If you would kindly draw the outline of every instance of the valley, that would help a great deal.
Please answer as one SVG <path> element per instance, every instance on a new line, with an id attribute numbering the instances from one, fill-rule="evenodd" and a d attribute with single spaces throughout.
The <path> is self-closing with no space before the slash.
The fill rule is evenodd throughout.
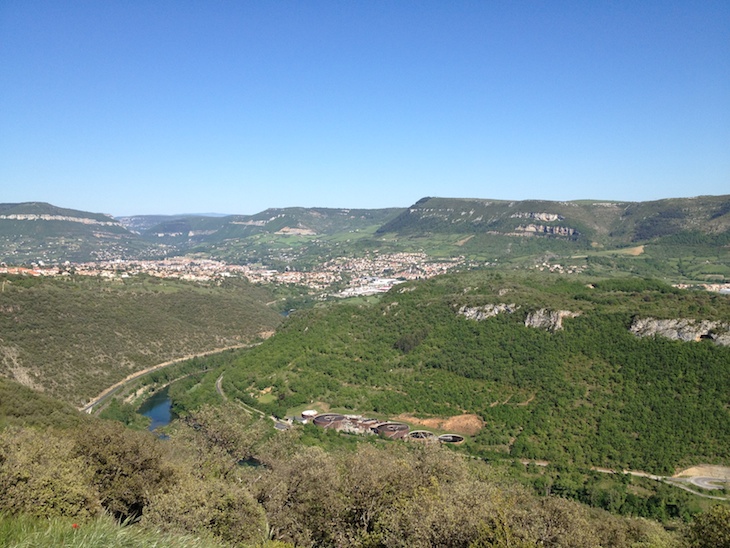
<path id="1" fill-rule="evenodd" d="M 35 203 L 0 205 L 0 434 L 0 487 L 13 494 L 1 511 L 31 516 L 38 491 L 21 491 L 25 459 L 41 479 L 38 434 L 52 441 L 49 455 L 62 467 L 84 459 L 95 476 L 74 479 L 76 499 L 61 485 L 65 515 L 95 517 L 102 511 L 174 532 L 209 531 L 214 543 L 367 546 L 414 531 L 408 516 L 433 508 L 432 524 L 465 504 L 474 509 L 474 522 L 447 522 L 448 537 L 462 526 L 469 543 L 485 542 L 504 531 L 530 545 L 563 545 L 540 533 L 549 521 L 566 515 L 565 530 L 604 540 L 610 527 L 619 547 L 652 540 L 683 546 L 685 530 L 698 516 L 711 515 L 713 502 L 727 503 L 730 430 L 730 196 L 665 200 L 651 203 L 504 201 L 425 198 L 408 208 L 373 210 L 281 209 L 250 216 L 113 218 Z M 407 425 L 402 431 L 422 431 L 412 443 L 391 441 L 387 435 L 359 436 L 300 422 L 303 410 Z M 177 420 L 164 427 L 166 441 L 144 439 L 145 419 L 136 412 L 143 400 L 165 386 Z M 106 447 L 145 481 L 137 487 L 108 484 Z M 223 528 L 233 512 L 244 512 L 246 529 Z M 457 444 L 427 443 L 443 433 L 465 438 Z M 425 546 L 442 541 L 434 528 L 416 543 Z M 396 489 L 373 500 L 384 478 Z M 151 454 L 145 465 L 133 455 L 141 445 Z M 322 519 L 314 519 L 325 501 L 335 501 Z M 393 475 L 392 468 L 404 470 L 410 485 Z M 185 515 L 195 505 L 205 508 L 197 518 Z M 356 498 L 370 484 L 374 490 L 363 500 Z M 51 499 L 38 505 L 48 513 L 55 503 Z M 543 511 L 526 518 L 527 507 Z"/>

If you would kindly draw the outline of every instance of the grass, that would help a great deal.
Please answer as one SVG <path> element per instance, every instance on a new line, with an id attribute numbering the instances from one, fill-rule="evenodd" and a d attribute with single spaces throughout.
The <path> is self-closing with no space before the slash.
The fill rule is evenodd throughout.
<path id="1" fill-rule="evenodd" d="M 70 518 L 60 518 L 46 519 L 23 516 L 14 517 L 0 516 L 0 546 L 11 548 L 46 548 L 51 546 L 69 548 L 133 548 L 140 547 L 163 548 L 208 548 L 224 546 L 211 539 L 187 535 L 172 535 L 134 525 L 119 525 L 112 517 L 104 516 L 85 522 L 75 522 Z"/>
<path id="2" fill-rule="evenodd" d="M 258 396 L 257 400 L 258 398 L 259 403 L 264 404 L 272 403 L 276 400 L 276 396 L 270 393 L 266 393 L 268 394 L 263 394 L 259 396 Z"/>
<path id="3" fill-rule="evenodd" d="M 371 305 L 375 304 L 380 301 L 382 294 L 373 294 L 375 295 L 361 296 L 351 297 L 343 299 L 339 302 L 344 303 L 354 305 Z"/>

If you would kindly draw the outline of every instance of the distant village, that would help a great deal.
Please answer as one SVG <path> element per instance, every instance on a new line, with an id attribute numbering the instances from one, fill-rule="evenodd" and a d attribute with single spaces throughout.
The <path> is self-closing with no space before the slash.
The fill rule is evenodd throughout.
<path id="1" fill-rule="evenodd" d="M 378 254 L 372 257 L 354 258 L 339 258 L 324 263 L 319 269 L 303 271 L 288 269 L 281 271 L 270 269 L 260 265 L 234 265 L 215 260 L 184 257 L 177 257 L 154 260 L 115 260 L 80 263 L 65 262 L 61 265 L 47 265 L 40 261 L 31 267 L 16 267 L 0 264 L 0 274 L 10 274 L 34 276 L 64 276 L 79 275 L 121 280 L 142 274 L 160 278 L 169 278 L 197 282 L 214 282 L 229 278 L 244 278 L 253 283 L 268 284 L 289 284 L 307 287 L 310 291 L 326 293 L 336 286 L 339 290 L 331 295 L 343 298 L 372 295 L 385 292 L 398 283 L 409 280 L 429 278 L 452 271 L 464 265 L 464 256 L 448 260 L 435 261 L 423 253 L 403 253 Z"/>
<path id="2" fill-rule="evenodd" d="M 306 287 L 311 291 L 342 298 L 373 295 L 386 292 L 395 285 L 404 281 L 429 278 L 469 266 L 463 256 L 451 259 L 435 261 L 424 253 L 413 253 L 399 252 L 356 258 L 338 258 L 326 262 L 319 269 L 302 271 L 293 269 L 281 271 L 268 268 L 262 265 L 235 265 L 216 260 L 187 257 L 176 257 L 153 260 L 127 260 L 119 259 L 82 263 L 66 262 L 60 265 L 47 265 L 40 261 L 29 267 L 16 267 L 0 263 L 0 274 L 36 276 L 93 276 L 113 280 L 121 280 L 141 274 L 163 279 L 167 278 L 206 283 L 219 281 L 228 278 L 244 278 L 252 283 L 265 284 L 288 284 Z M 568 274 L 579 274 L 584 269 L 574 266 L 565 266 L 544 262 L 533 267 L 538 270 Z M 693 287 L 726 294 L 730 293 L 730 283 L 702 283 L 693 285 L 685 284 L 674 284 L 681 289 Z"/>

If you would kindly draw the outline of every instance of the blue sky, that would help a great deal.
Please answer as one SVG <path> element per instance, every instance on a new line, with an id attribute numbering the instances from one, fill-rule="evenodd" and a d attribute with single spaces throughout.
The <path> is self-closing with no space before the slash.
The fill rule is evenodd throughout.
<path id="1" fill-rule="evenodd" d="M 269 207 L 305 206 L 366 208 L 408 206 L 424 196 L 566 200 L 586 198 L 640 201 L 670 197 L 730 193 L 730 1 L 612 1 L 315 1 L 66 1 L 2 0 L 0 4 L 0 202 L 46 201 L 59 206 L 117 215 L 196 212 L 254 213 Z"/>

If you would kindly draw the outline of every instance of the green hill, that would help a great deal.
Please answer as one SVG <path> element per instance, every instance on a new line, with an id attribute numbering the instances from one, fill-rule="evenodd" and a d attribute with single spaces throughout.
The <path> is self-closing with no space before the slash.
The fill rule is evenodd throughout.
<path id="1" fill-rule="evenodd" d="M 59 208 L 45 203 L 31 202 L 15 204 L 0 204 L 0 261 L 10 264 L 20 264 L 36 262 L 56 263 L 66 261 L 79 262 L 119 258 L 163 256 L 166 250 L 158 245 L 152 246 L 127 230 L 117 221 L 108 215 Z"/>
<path id="2" fill-rule="evenodd" d="M 730 195 L 670 199 L 648 202 L 611 202 L 586 200 L 562 202 L 532 200 L 518 201 L 442 198 L 424 198 L 379 229 L 378 234 L 395 233 L 402 235 L 436 232 L 465 234 L 484 234 L 550 238 L 593 244 L 620 246 L 636 242 L 646 242 L 659 237 L 696 232 L 709 235 L 727 234 L 730 229 Z"/>
<path id="3" fill-rule="evenodd" d="M 632 279 L 570 281 L 556 276 L 520 276 L 473 272 L 396 286 L 373 307 L 341 305 L 297 313 L 269 341 L 245 354 L 225 375 L 225 392 L 280 416 L 320 401 L 321 407 L 388 417 L 446 418 L 468 414 L 477 416 L 482 426 L 469 442 L 470 451 L 484 456 L 510 456 L 569 464 L 621 467 L 668 473 L 680 466 L 701 462 L 730 463 L 730 347 L 717 344 L 730 328 L 730 298 L 722 295 L 677 290 L 660 282 Z M 639 318 L 716 321 L 691 336 L 699 341 L 685 342 L 664 337 L 639 337 L 630 330 Z M 264 389 L 268 397 L 258 399 Z"/>
<path id="4" fill-rule="evenodd" d="M 407 249 L 420 249 L 443 256 L 463 256 L 473 262 L 483 262 L 502 268 L 536 268 L 550 264 L 599 276 L 627 273 L 685 282 L 721 282 L 730 280 L 730 195 L 660 200 L 652 202 L 603 202 L 588 200 L 564 202 L 538 201 L 511 201 L 440 198 L 424 198 L 377 230 L 376 239 Z"/>
<path id="5" fill-rule="evenodd" d="M 105 388 L 134 372 L 168 360 L 219 348 L 255 341 L 262 332 L 273 330 L 280 321 L 280 315 L 263 304 L 273 299 L 269 292 L 240 281 L 225 282 L 221 285 L 205 285 L 138 276 L 121 282 L 110 282 L 84 277 L 72 277 L 45 279 L 16 277 L 3 277 L 3 291 L 0 295 L 0 374 L 79 406 Z"/>

